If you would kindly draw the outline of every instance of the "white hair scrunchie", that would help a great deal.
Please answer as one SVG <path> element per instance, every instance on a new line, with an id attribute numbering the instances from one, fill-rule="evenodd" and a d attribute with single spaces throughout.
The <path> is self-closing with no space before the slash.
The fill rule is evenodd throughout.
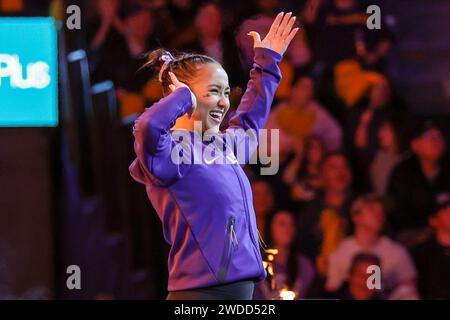
<path id="1" fill-rule="evenodd" d="M 164 63 L 163 64 L 160 70 L 158 78 L 159 82 L 162 82 L 162 75 L 165 70 L 170 62 L 174 60 L 175 60 L 171 53 L 167 51 L 165 51 L 160 57 L 159 59 L 160 63 Z"/>

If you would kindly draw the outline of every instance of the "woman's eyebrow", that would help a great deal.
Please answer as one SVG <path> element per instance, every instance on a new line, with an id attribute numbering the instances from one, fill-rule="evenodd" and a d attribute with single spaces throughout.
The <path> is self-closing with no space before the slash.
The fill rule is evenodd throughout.
<path id="1" fill-rule="evenodd" d="M 223 87 L 220 85 L 216 84 L 212 84 L 207 87 L 209 88 L 216 88 L 220 89 Z M 226 89 L 224 90 L 230 90 L 230 87 L 228 86 L 224 88 Z"/>

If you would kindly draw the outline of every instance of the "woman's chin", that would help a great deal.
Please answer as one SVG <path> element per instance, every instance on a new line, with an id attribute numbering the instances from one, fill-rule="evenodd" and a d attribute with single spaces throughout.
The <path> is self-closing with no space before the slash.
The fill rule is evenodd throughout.
<path id="1" fill-rule="evenodd" d="M 220 128 L 221 121 L 214 120 L 210 119 L 209 118 L 206 122 L 205 129 L 206 130 L 217 132 L 219 131 L 219 126 Z"/>

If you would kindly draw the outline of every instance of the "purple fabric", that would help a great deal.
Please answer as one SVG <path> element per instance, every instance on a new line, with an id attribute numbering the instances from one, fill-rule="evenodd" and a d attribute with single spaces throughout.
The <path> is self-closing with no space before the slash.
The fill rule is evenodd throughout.
<path id="1" fill-rule="evenodd" d="M 170 129 L 178 118 L 191 109 L 191 97 L 188 88 L 180 88 L 147 109 L 136 121 L 134 129 L 136 160 L 130 165 L 130 173 L 135 180 L 146 185 L 147 194 L 162 222 L 165 239 L 171 246 L 168 263 L 169 273 L 168 291 L 174 291 L 205 287 L 247 279 L 263 280 L 266 276 L 259 248 L 256 221 L 250 184 L 241 166 L 237 164 L 175 164 L 171 159 L 171 152 L 178 142 L 172 137 Z M 263 48 L 256 48 L 254 67 L 251 71 L 248 86 L 235 115 L 231 120 L 227 132 L 242 129 L 263 129 L 267 119 L 276 89 L 281 79 L 281 75 L 278 65 L 282 57 L 274 51 Z M 233 240 L 232 227 L 235 231 L 237 242 Z M 235 139 L 243 139 L 242 135 L 237 134 Z M 202 148 L 208 147 L 206 143 L 202 143 Z"/>

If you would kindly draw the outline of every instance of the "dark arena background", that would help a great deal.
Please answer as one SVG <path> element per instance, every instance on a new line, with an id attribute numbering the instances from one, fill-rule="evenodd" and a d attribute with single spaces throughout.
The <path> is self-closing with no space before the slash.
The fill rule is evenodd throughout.
<path id="1" fill-rule="evenodd" d="M 73 0 L 0 0 L 0 299 L 75 300 L 166 299 L 169 245 L 165 241 L 160 221 L 147 196 L 145 187 L 131 179 L 128 168 L 135 157 L 133 129 L 135 119 L 162 96 L 161 88 L 148 69 L 139 70 L 145 61 L 145 53 L 157 48 L 205 53 L 223 64 L 232 86 L 245 89 L 253 59 L 250 31 L 257 31 L 263 36 L 278 12 L 293 12 L 300 28 L 280 65 L 283 78 L 275 96 L 267 127 L 280 130 L 280 166 L 276 175 L 260 175 L 261 163 L 244 167 L 251 183 L 257 223 L 263 238 L 274 251 L 265 251 L 270 277 L 255 288 L 255 300 L 300 299 L 395 300 L 450 299 L 450 162 L 450 2 L 446 0 L 251 0 L 247 1 L 143 0 Z M 381 288 L 368 288 L 366 268 L 372 265 L 381 267 Z M 237 107 L 242 90 L 232 90 L 230 114 Z M 379 9 L 367 12 L 372 4 Z"/>

